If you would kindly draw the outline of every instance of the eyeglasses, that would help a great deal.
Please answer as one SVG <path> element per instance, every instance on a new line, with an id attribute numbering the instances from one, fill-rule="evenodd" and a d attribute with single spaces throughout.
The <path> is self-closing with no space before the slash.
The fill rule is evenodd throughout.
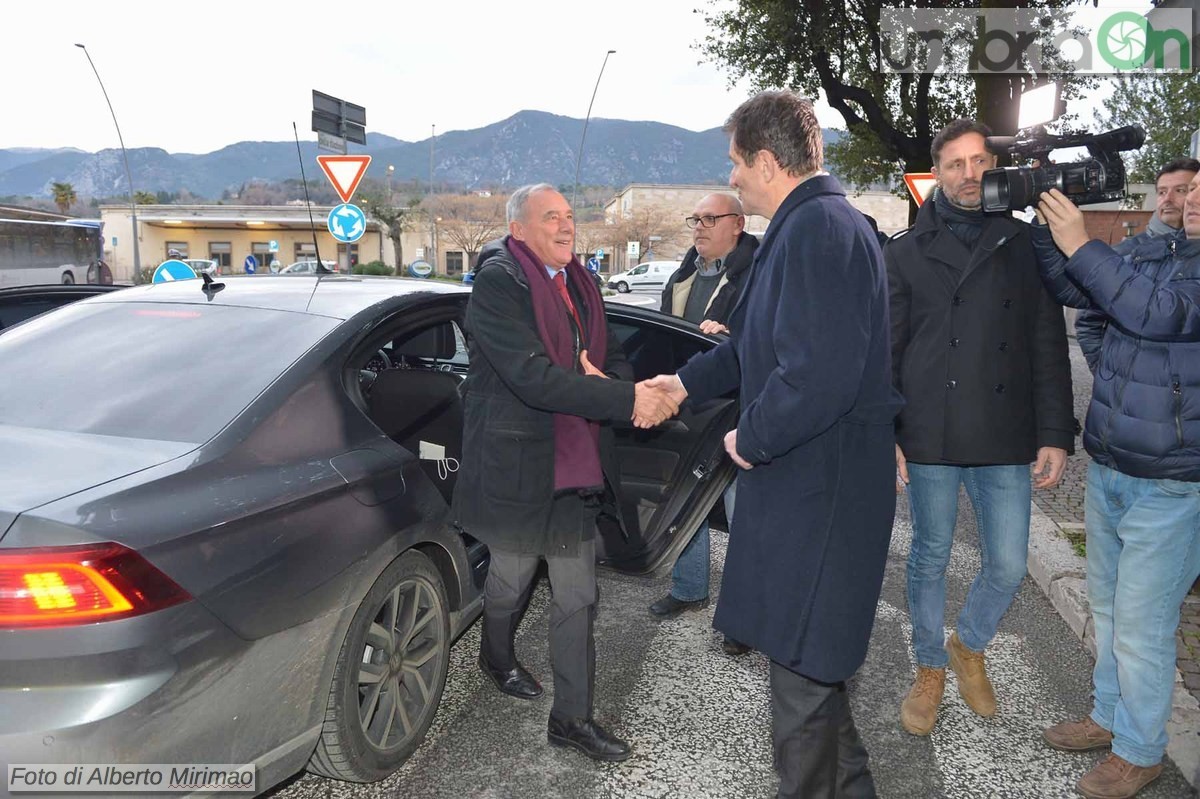
<path id="1" fill-rule="evenodd" d="M 718 220 L 727 217 L 735 217 L 741 215 L 736 213 L 728 213 L 719 215 L 690 216 L 684 219 L 688 229 L 695 229 L 698 225 L 704 228 L 713 228 Z"/>

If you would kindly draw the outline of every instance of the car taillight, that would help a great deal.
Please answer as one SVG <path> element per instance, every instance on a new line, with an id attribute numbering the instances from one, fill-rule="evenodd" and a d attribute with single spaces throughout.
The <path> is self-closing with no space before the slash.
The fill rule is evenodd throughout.
<path id="1" fill-rule="evenodd" d="M 190 595 L 136 552 L 120 544 L 107 542 L 91 545 L 0 550 L 0 628 L 71 626 L 130 617 L 158 610 L 191 599 Z"/>

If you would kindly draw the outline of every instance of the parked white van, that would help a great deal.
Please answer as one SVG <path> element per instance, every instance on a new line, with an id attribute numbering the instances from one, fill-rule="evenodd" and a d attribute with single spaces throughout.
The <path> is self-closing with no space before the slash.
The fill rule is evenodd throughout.
<path id="1" fill-rule="evenodd" d="M 612 275 L 608 281 L 608 287 L 616 289 L 619 293 L 627 293 L 633 290 L 662 290 L 670 277 L 682 264 L 678 261 L 651 261 L 642 263 L 627 271 Z"/>

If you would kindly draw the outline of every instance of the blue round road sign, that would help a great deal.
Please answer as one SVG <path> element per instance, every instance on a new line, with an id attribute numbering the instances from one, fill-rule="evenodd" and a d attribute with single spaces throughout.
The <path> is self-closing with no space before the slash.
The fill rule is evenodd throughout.
<path id="1" fill-rule="evenodd" d="M 418 260 L 411 263 L 408 268 L 409 274 L 414 277 L 423 278 L 429 277 L 433 271 L 433 267 L 428 263 L 422 260 Z"/>
<path id="2" fill-rule="evenodd" d="M 343 243 L 350 243 L 358 240 L 365 233 L 366 219 L 365 215 L 357 206 L 347 203 L 332 208 L 327 220 L 328 228 L 335 239 Z"/>
<path id="3" fill-rule="evenodd" d="M 152 278 L 152 283 L 171 282 L 181 280 L 194 279 L 198 277 L 195 271 L 187 264 L 180 260 L 173 259 L 165 261 L 156 268 Z"/>
<path id="4" fill-rule="evenodd" d="M 592 273 L 598 272 L 600 265 L 599 261 L 595 258 L 589 258 L 586 265 L 589 271 L 594 272 Z"/>
<path id="5" fill-rule="evenodd" d="M 258 265 L 257 260 L 253 254 L 247 256 L 244 262 L 244 270 L 246 274 L 255 274 Z"/>

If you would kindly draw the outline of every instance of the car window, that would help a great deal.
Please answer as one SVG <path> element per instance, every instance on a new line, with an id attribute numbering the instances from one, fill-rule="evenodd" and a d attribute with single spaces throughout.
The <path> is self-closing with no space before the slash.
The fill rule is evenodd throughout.
<path id="1" fill-rule="evenodd" d="M 631 273 L 633 275 L 638 275 L 645 274 L 648 269 L 648 265 L 642 265 L 635 268 Z"/>
<path id="2" fill-rule="evenodd" d="M 669 331 L 660 326 L 628 320 L 616 320 L 610 317 L 608 326 L 620 342 L 623 350 L 634 371 L 634 380 L 641 380 L 662 374 L 673 374 L 692 357 L 708 348 L 702 341 Z"/>
<path id="3" fill-rule="evenodd" d="M 71 305 L 0 334 L 0 424 L 34 428 L 134 438 L 201 443 L 212 437 L 292 363 L 335 326 L 338 320 L 305 314 L 224 306 L 142 303 L 87 302 Z"/>

